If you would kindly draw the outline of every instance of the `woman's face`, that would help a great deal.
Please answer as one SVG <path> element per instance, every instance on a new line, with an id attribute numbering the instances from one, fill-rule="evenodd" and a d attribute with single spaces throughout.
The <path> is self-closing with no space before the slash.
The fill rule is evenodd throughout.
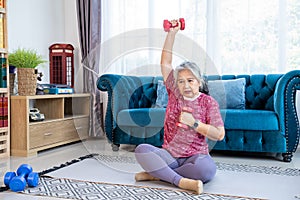
<path id="1" fill-rule="evenodd" d="M 181 94 L 186 97 L 191 98 L 192 98 L 198 95 L 199 93 L 200 83 L 193 74 L 190 70 L 186 69 L 182 70 L 178 73 L 177 85 Z"/>

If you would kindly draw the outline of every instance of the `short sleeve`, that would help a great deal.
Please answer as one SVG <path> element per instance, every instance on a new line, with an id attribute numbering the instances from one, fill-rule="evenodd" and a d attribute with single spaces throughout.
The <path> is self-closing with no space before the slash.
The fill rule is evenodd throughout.
<path id="1" fill-rule="evenodd" d="M 177 98 L 179 98 L 180 94 L 179 90 L 176 84 L 174 76 L 174 70 L 172 70 L 169 74 L 169 75 L 166 81 L 165 80 L 165 84 L 167 91 L 169 95 L 169 96 L 173 95 Z"/>
<path id="2" fill-rule="evenodd" d="M 220 112 L 219 106 L 217 102 L 213 97 L 209 96 L 208 95 L 209 99 L 208 97 L 207 114 L 207 124 L 214 125 L 212 126 L 219 127 L 224 127 L 224 123 Z"/>

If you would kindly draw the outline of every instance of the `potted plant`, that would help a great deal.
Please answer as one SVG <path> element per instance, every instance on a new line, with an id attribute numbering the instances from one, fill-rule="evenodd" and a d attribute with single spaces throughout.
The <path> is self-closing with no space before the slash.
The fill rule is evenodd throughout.
<path id="1" fill-rule="evenodd" d="M 9 64 L 16 67 L 17 68 L 18 90 L 18 94 L 26 96 L 27 95 L 35 95 L 36 93 L 37 75 L 37 71 L 34 69 L 39 65 L 46 62 L 47 61 L 43 60 L 41 55 L 38 55 L 36 51 L 31 49 L 30 49 L 19 48 L 14 51 L 8 55 Z"/>

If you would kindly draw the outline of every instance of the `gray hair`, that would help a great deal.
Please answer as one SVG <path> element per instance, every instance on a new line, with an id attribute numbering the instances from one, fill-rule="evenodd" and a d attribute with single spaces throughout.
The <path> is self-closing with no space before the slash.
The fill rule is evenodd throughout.
<path id="1" fill-rule="evenodd" d="M 206 94 L 209 94 L 209 92 L 206 79 L 204 78 L 203 77 L 201 73 L 200 67 L 198 67 L 196 63 L 188 61 L 185 61 L 175 68 L 174 73 L 174 75 L 176 83 L 177 83 L 178 76 L 179 72 L 186 69 L 191 71 L 191 72 L 196 78 L 199 81 L 200 85 L 199 91 Z"/>

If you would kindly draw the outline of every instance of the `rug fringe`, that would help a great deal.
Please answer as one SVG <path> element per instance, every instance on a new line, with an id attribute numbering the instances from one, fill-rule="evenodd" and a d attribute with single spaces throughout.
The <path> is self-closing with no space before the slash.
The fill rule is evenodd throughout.
<path id="1" fill-rule="evenodd" d="M 75 163 L 79 162 L 86 159 L 95 157 L 96 156 L 100 154 L 89 154 L 84 156 L 83 156 L 76 159 L 74 159 L 58 166 L 53 166 L 55 167 L 50 168 L 38 173 L 40 177 L 41 176 L 42 176 L 46 174 L 57 170 L 68 166 Z"/>
<path id="2" fill-rule="evenodd" d="M 89 154 L 72 160 L 60 165 L 61 166 L 55 166 L 48 169 L 42 171 L 38 173 L 40 175 L 38 176 L 43 176 L 48 173 L 55 171 L 64 167 L 66 167 L 70 165 L 81 161 L 89 158 L 92 158 L 99 155 L 100 154 L 93 153 L 91 154 Z M 9 187 L 5 186 L 1 186 L 0 188 L 0 192 L 4 192 L 9 190 Z"/>

